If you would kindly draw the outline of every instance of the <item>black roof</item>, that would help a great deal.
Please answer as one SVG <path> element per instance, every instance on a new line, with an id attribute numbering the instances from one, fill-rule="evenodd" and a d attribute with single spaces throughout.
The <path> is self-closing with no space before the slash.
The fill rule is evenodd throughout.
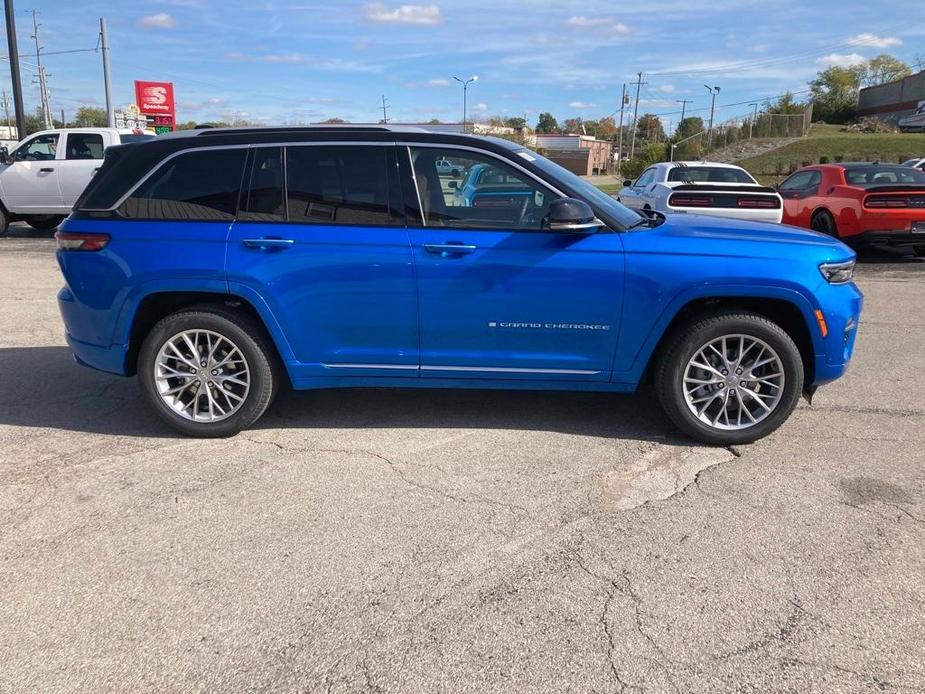
<path id="1" fill-rule="evenodd" d="M 347 140 L 351 142 L 397 142 L 412 140 L 417 142 L 450 144 L 474 146 L 505 155 L 524 147 L 508 140 L 487 136 L 433 132 L 414 127 L 395 125 L 338 125 L 278 127 L 215 128 L 182 131 L 159 136 L 153 139 L 110 147 L 106 149 L 104 164 L 75 204 L 75 209 L 92 210 L 108 209 L 130 190 L 138 180 L 165 158 L 179 151 L 212 147 L 310 142 L 337 142 Z"/>

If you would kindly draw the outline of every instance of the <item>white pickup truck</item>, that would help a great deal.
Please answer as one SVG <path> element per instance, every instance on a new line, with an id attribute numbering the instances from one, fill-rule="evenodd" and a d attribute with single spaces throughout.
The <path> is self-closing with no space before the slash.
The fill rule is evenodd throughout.
<path id="1" fill-rule="evenodd" d="M 41 131 L 28 136 L 17 144 L 12 151 L 0 147 L 0 236 L 5 234 L 11 221 L 23 220 L 35 229 L 53 229 L 62 221 L 102 163 L 104 150 L 108 146 L 154 138 L 144 131 L 109 128 L 74 128 Z"/>

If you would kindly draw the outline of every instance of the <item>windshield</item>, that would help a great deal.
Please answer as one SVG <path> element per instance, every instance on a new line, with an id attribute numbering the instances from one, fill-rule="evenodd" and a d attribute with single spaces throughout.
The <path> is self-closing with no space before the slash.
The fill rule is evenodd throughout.
<path id="1" fill-rule="evenodd" d="M 670 182 L 689 182 L 698 183 L 702 182 L 719 183 L 738 183 L 753 184 L 757 182 L 744 170 L 737 168 L 698 166 L 678 166 L 671 168 L 666 179 Z"/>
<path id="2" fill-rule="evenodd" d="M 621 225 L 624 229 L 639 221 L 641 217 L 638 213 L 624 206 L 615 199 L 602 191 L 589 182 L 555 163 L 533 152 L 526 150 L 520 150 L 515 153 L 521 156 L 528 156 L 532 164 L 536 166 L 545 173 L 549 174 L 553 181 L 562 181 L 571 188 L 582 198 L 591 205 L 600 209 Z"/>
<path id="3" fill-rule="evenodd" d="M 914 168 L 899 166 L 883 166 L 874 165 L 870 166 L 846 168 L 845 172 L 846 182 L 850 185 L 864 187 L 883 185 L 925 184 L 925 173 Z"/>

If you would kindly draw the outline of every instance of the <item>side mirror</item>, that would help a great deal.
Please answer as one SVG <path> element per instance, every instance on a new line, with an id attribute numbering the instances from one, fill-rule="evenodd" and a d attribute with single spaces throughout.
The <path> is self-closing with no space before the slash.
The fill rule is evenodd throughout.
<path id="1" fill-rule="evenodd" d="M 458 187 L 458 181 L 453 180 L 448 182 L 448 187 L 451 189 L 457 189 Z"/>
<path id="2" fill-rule="evenodd" d="M 597 220 L 591 207 L 584 201 L 572 198 L 559 198 L 550 203 L 547 219 L 547 226 L 550 231 L 559 232 L 586 233 L 592 233 L 602 226 L 601 222 Z"/>
<path id="3" fill-rule="evenodd" d="M 633 181 L 628 179 L 623 181 L 623 186 L 626 187 L 632 187 L 633 183 Z"/>

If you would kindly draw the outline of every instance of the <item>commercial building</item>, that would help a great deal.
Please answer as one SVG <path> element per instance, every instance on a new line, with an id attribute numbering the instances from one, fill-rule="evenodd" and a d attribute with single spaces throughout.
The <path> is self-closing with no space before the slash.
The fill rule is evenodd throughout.
<path id="1" fill-rule="evenodd" d="M 536 134 L 536 147 L 542 154 L 570 171 L 579 175 L 593 175 L 607 173 L 612 161 L 613 146 L 611 142 L 596 139 L 592 136 L 573 134 L 564 135 L 552 134 Z"/>
<path id="2" fill-rule="evenodd" d="M 925 70 L 905 78 L 881 85 L 861 89 L 859 94 L 858 111 L 858 116 L 873 116 L 893 124 L 898 124 L 901 119 L 913 115 L 925 102 Z"/>

